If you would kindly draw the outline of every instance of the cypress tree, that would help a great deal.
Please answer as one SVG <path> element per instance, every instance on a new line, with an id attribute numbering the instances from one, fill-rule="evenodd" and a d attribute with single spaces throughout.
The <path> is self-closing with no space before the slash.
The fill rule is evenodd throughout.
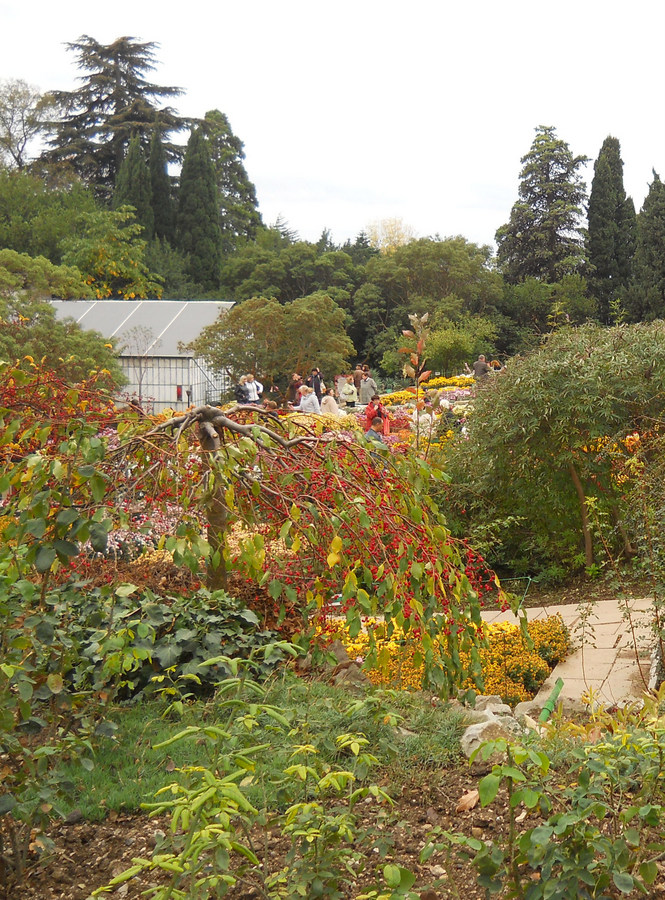
<path id="1" fill-rule="evenodd" d="M 654 178 L 637 220 L 637 230 L 636 249 L 633 264 L 634 277 L 628 295 L 628 312 L 633 321 L 647 321 L 659 318 L 665 318 L 665 187 L 658 174 L 654 171 Z"/>
<path id="2" fill-rule="evenodd" d="M 119 169 L 113 194 L 112 207 L 116 209 L 124 205 L 134 206 L 136 220 L 143 228 L 143 238 L 148 241 L 152 239 L 154 231 L 154 216 L 152 204 L 152 192 L 150 174 L 146 160 L 138 138 L 134 136 L 130 141 L 127 153 Z"/>
<path id="3" fill-rule="evenodd" d="M 226 115 L 218 110 L 213 110 L 206 113 L 202 126 L 203 131 L 209 142 L 211 157 L 215 171 L 219 205 L 219 221 L 222 238 L 223 253 L 231 252 L 235 249 L 238 237 L 254 238 L 262 222 L 259 212 L 255 188 L 249 178 L 244 165 L 244 147 L 242 141 L 234 135 Z"/>
<path id="4" fill-rule="evenodd" d="M 218 196 L 215 179 L 215 174 L 208 143 L 201 128 L 194 128 L 187 145 L 181 173 L 176 233 L 177 248 L 188 257 L 187 274 L 207 292 L 219 288 L 221 256 L 221 235 L 218 220 Z"/>
<path id="5" fill-rule="evenodd" d="M 521 160 L 523 168 L 520 173 L 519 199 L 513 206 L 509 222 L 497 230 L 496 237 L 498 248 L 497 256 L 505 277 L 511 283 L 519 283 L 530 276 L 551 283 L 559 282 L 566 275 L 579 273 L 585 262 L 584 240 L 581 219 L 586 187 L 578 171 L 587 160 L 584 156 L 574 157 L 566 143 L 557 137 L 553 127 L 540 126 L 529 151 Z"/>
<path id="6" fill-rule="evenodd" d="M 624 294 L 629 282 L 635 245 L 635 213 L 632 199 L 626 197 L 623 182 L 623 166 L 618 138 L 607 136 L 594 166 L 594 173 L 588 207 L 588 226 L 587 249 L 591 269 L 588 280 L 590 293 L 597 299 L 600 319 L 607 325 L 610 321 L 610 303 Z"/>
<path id="7" fill-rule="evenodd" d="M 156 129 L 151 139 L 149 161 L 149 168 L 152 193 L 152 205 L 154 217 L 154 236 L 173 245 L 175 233 L 175 213 L 171 183 L 167 168 L 167 157 L 159 134 Z"/>

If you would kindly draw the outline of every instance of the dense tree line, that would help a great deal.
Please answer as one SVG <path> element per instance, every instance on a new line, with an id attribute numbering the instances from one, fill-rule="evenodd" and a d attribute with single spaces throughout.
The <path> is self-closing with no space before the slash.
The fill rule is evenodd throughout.
<path id="1" fill-rule="evenodd" d="M 517 197 L 508 222 L 496 231 L 497 254 L 460 236 L 416 239 L 394 219 L 338 246 L 326 230 L 317 243 L 303 241 L 282 221 L 268 228 L 261 220 L 256 192 L 245 169 L 243 146 L 223 112 L 213 109 L 197 120 L 184 119 L 171 104 L 183 90 L 153 83 L 148 77 L 156 63 L 156 45 L 125 36 L 106 46 L 85 35 L 68 45 L 81 75 L 76 90 L 41 93 L 21 81 L 0 84 L 0 247 L 79 271 L 82 284 L 97 297 L 219 298 L 254 304 L 257 323 L 275 302 L 286 310 L 319 309 L 324 296 L 337 312 L 322 317 L 334 346 L 344 347 L 345 358 L 365 361 L 389 374 L 399 374 L 399 337 L 411 314 L 431 313 L 432 333 L 429 348 L 432 366 L 450 374 L 477 352 L 506 357 L 528 350 L 561 324 L 635 322 L 665 317 L 665 189 L 656 173 L 639 216 L 625 191 L 619 140 L 608 135 L 596 159 L 589 197 L 580 172 L 587 158 L 574 154 L 551 126 L 537 127 L 533 144 L 522 160 Z M 38 137 L 47 147 L 35 158 L 28 153 Z M 251 333 L 251 321 L 245 327 L 245 344 L 263 339 Z"/>

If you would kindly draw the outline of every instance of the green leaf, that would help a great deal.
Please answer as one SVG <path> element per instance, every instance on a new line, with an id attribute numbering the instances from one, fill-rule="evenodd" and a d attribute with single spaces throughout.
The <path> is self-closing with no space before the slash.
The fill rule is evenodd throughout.
<path id="1" fill-rule="evenodd" d="M 91 490 L 94 500 L 98 503 L 102 501 L 106 492 L 106 480 L 101 474 L 96 472 L 90 480 L 90 484 Z"/>
<path id="2" fill-rule="evenodd" d="M 79 546 L 77 543 L 67 540 L 62 539 L 53 541 L 53 547 L 59 556 L 72 557 L 79 555 Z"/>
<path id="3" fill-rule="evenodd" d="M 392 888 L 396 888 L 399 887 L 401 879 L 400 870 L 399 866 L 393 864 L 389 864 L 383 867 L 383 874 L 387 885 Z"/>
<path id="4" fill-rule="evenodd" d="M 642 863 L 639 868 L 639 873 L 642 880 L 647 884 L 653 884 L 658 874 L 658 867 L 655 861 L 647 861 Z"/>
<path id="5" fill-rule="evenodd" d="M 41 621 L 35 625 L 34 630 L 35 635 L 40 642 L 47 644 L 52 643 L 55 637 L 55 630 L 54 626 L 51 622 Z"/>
<path id="6" fill-rule="evenodd" d="M 81 517 L 77 509 L 67 508 L 69 509 L 64 509 L 59 512 L 56 518 L 57 523 L 61 525 L 71 525 Z"/>
<path id="7" fill-rule="evenodd" d="M 268 586 L 268 591 L 270 595 L 273 599 L 278 599 L 282 592 L 283 588 L 283 584 L 277 579 L 273 579 Z"/>
<path id="8" fill-rule="evenodd" d="M 26 524 L 26 532 L 39 540 L 44 534 L 46 530 L 46 520 L 42 518 L 28 520 Z"/>
<path id="9" fill-rule="evenodd" d="M 623 872 L 615 872 L 612 877 L 615 885 L 622 893 L 629 894 L 633 889 L 635 885 L 634 879 L 630 874 Z"/>
<path id="10" fill-rule="evenodd" d="M 495 798 L 499 789 L 501 781 L 501 777 L 491 773 L 481 779 L 478 785 L 479 796 L 483 807 L 489 805 Z"/>
<path id="11" fill-rule="evenodd" d="M 53 694 L 58 694 L 63 690 L 64 684 L 63 679 L 61 675 L 56 673 L 50 673 L 47 678 L 47 684 L 49 688 Z"/>
<path id="12" fill-rule="evenodd" d="M 17 801 L 11 794 L 8 793 L 0 795 L 0 816 L 4 815 L 12 810 L 17 804 Z"/>
<path id="13" fill-rule="evenodd" d="M 35 559 L 35 568 L 41 573 L 48 571 L 56 558 L 56 553 L 52 546 L 48 545 L 42 545 L 37 552 Z"/>
<path id="14" fill-rule="evenodd" d="M 108 544 L 108 531 L 111 523 L 107 520 L 103 522 L 94 522 L 90 523 L 89 534 L 91 546 L 96 552 L 103 553 L 106 551 Z"/>
<path id="15" fill-rule="evenodd" d="M 181 656 L 182 651 L 174 644 L 168 644 L 170 645 L 161 646 L 153 650 L 153 655 L 159 662 L 163 668 L 167 668 L 177 663 Z"/>

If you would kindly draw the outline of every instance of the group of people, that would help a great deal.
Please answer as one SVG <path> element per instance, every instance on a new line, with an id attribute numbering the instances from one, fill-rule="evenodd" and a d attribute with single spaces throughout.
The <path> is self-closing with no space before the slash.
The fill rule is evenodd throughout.
<path id="1" fill-rule="evenodd" d="M 234 388 L 234 394 L 237 403 L 244 405 L 248 404 L 257 405 L 261 404 L 261 399 L 264 389 L 262 384 L 251 374 L 241 376 Z"/>
<path id="2" fill-rule="evenodd" d="M 338 393 L 333 386 L 326 386 L 321 370 L 317 367 L 312 368 L 309 375 L 304 378 L 298 373 L 293 373 L 285 393 L 284 402 L 290 410 L 311 414 L 322 414 L 341 416 L 358 405 L 365 408 L 365 432 L 368 439 L 380 443 L 385 443 L 385 436 L 390 434 L 390 416 L 385 406 L 381 403 L 377 385 L 368 366 L 358 364 L 352 373 L 339 378 L 340 385 Z M 459 427 L 459 421 L 453 413 L 447 400 L 442 396 L 436 396 L 434 404 L 430 398 L 419 403 L 412 417 L 412 429 L 424 435 L 430 435 L 437 421 L 437 413 L 449 422 L 450 427 Z M 252 373 L 241 377 L 235 387 L 236 403 L 260 405 L 264 388 Z M 502 367 L 497 362 L 487 363 L 485 356 L 481 354 L 471 368 L 466 366 L 467 371 L 474 374 L 477 381 L 481 381 L 489 374 Z M 262 405 L 273 412 L 279 407 L 275 401 L 265 400 Z"/>
<path id="3" fill-rule="evenodd" d="M 305 413 L 324 414 L 339 416 L 344 414 L 346 409 L 353 409 L 357 404 L 368 405 L 376 395 L 378 399 L 377 386 L 368 367 L 358 365 L 353 373 L 343 377 L 343 383 L 338 391 L 332 386 L 326 386 L 321 371 L 318 367 L 314 367 L 305 379 L 298 373 L 293 373 L 286 391 L 286 400 L 289 408 Z"/>

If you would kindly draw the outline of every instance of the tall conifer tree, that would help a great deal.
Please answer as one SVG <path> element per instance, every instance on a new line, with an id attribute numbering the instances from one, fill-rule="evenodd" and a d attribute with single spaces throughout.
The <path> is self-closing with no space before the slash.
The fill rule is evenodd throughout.
<path id="1" fill-rule="evenodd" d="M 42 157 L 47 161 L 71 165 L 80 177 L 94 187 L 100 197 L 107 199 L 111 196 L 117 175 L 131 137 L 137 135 L 146 151 L 153 131 L 157 127 L 162 135 L 183 129 L 187 123 L 170 106 L 158 107 L 159 101 L 183 94 L 180 88 L 157 85 L 148 81 L 144 75 L 155 68 L 155 50 L 158 45 L 153 42 L 140 42 L 131 37 L 120 37 L 107 46 L 84 34 L 75 42 L 66 44 L 76 55 L 78 68 L 84 73 L 80 78 L 81 85 L 74 91 L 56 91 L 48 96 L 61 111 L 61 119 L 52 123 L 50 148 Z M 180 148 L 169 143 L 165 148 L 170 159 L 180 160 Z"/>
<path id="2" fill-rule="evenodd" d="M 619 140 L 608 135 L 604 142 L 594 167 L 594 173 L 588 207 L 588 231 L 587 242 L 588 256 L 591 269 L 588 280 L 590 293 L 597 299 L 600 320 L 608 325 L 611 317 L 611 302 L 623 296 L 629 283 L 635 244 L 636 217 L 632 198 L 626 197 L 623 181 L 623 163 L 620 156 Z"/>
<path id="3" fill-rule="evenodd" d="M 586 157 L 572 155 L 567 143 L 557 137 L 553 127 L 540 126 L 529 151 L 521 160 L 523 167 L 520 174 L 519 199 L 513 206 L 509 222 L 497 230 L 498 259 L 507 280 L 516 284 L 531 276 L 550 283 L 558 282 L 566 275 L 580 273 L 585 261 L 584 241 L 581 220 L 586 188 L 578 169 L 587 161 Z"/>
<path id="4" fill-rule="evenodd" d="M 221 236 L 218 220 L 218 196 L 213 165 L 207 140 L 200 127 L 193 130 L 187 145 L 180 178 L 176 236 L 177 248 L 188 257 L 187 270 L 190 277 L 208 292 L 219 287 L 221 256 Z"/>
<path id="5" fill-rule="evenodd" d="M 175 211 L 171 181 L 167 167 L 167 157 L 158 131 L 154 130 L 151 141 L 149 155 L 149 168 L 152 193 L 152 205 L 154 216 L 154 234 L 156 238 L 167 241 L 171 246 L 174 242 L 175 232 Z"/>
<path id="6" fill-rule="evenodd" d="M 113 196 L 112 207 L 116 209 L 124 205 L 130 205 L 134 207 L 137 222 L 143 227 L 143 238 L 147 241 L 152 239 L 154 231 L 154 216 L 152 202 L 152 189 L 149 169 L 141 146 L 138 137 L 134 137 L 130 141 L 127 154 L 119 169 Z"/>
<path id="7" fill-rule="evenodd" d="M 211 156 L 215 171 L 219 202 L 219 221 L 222 237 L 222 248 L 225 253 L 234 251 L 238 237 L 255 238 L 257 229 L 263 224 L 259 213 L 255 188 L 249 178 L 244 165 L 245 156 L 243 142 L 234 135 L 226 115 L 218 110 L 213 110 L 206 113 L 202 126 L 205 135 L 209 141 Z"/>
<path id="8" fill-rule="evenodd" d="M 654 170 L 652 182 L 637 220 L 637 237 L 633 268 L 634 276 L 628 295 L 628 310 L 632 321 L 647 321 L 659 318 L 665 318 L 665 185 Z"/>

